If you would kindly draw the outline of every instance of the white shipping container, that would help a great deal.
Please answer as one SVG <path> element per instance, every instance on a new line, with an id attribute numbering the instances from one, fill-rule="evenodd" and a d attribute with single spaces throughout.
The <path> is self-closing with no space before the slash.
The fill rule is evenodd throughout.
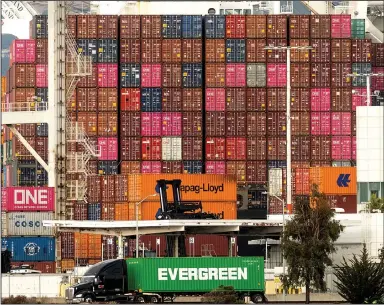
<path id="1" fill-rule="evenodd" d="M 280 168 L 271 168 L 273 169 L 269 169 L 269 195 L 272 196 L 281 196 L 282 194 L 282 186 L 283 188 L 282 181 L 283 181 L 282 174 L 282 169 Z"/>
<path id="2" fill-rule="evenodd" d="M 266 65 L 262 63 L 258 63 L 254 64 L 247 64 L 247 86 L 250 87 L 265 87 L 266 85 Z"/>
<path id="3" fill-rule="evenodd" d="M 6 213 L 4 216 L 2 213 L 2 232 L 6 236 L 50 236 L 54 235 L 54 227 L 43 227 L 43 220 L 54 220 L 54 212 L 13 212 L 11 213 Z"/>
<path id="4" fill-rule="evenodd" d="M 177 161 L 182 160 L 182 138 L 180 137 L 166 137 L 162 138 L 162 160 L 165 161 Z"/>

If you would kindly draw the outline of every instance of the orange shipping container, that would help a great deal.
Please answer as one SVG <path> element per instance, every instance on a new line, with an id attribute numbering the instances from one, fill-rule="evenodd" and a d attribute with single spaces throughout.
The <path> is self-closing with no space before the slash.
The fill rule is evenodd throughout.
<path id="1" fill-rule="evenodd" d="M 79 233 L 76 232 L 75 235 L 75 257 L 78 258 L 88 258 L 88 246 L 89 234 Z"/>
<path id="2" fill-rule="evenodd" d="M 224 219 L 229 220 L 237 219 L 237 202 L 235 201 L 233 202 L 202 202 L 202 206 L 204 211 L 208 213 L 220 213 L 224 212 Z M 141 212 L 142 220 L 155 220 L 155 216 L 157 212 L 160 207 L 160 202 L 148 202 L 146 201 L 141 204 Z"/>
<path id="3" fill-rule="evenodd" d="M 102 256 L 102 251 L 101 253 L 102 247 L 101 245 L 102 241 L 102 236 L 98 234 L 88 234 L 88 258 L 101 258 Z"/>
<path id="4" fill-rule="evenodd" d="M 6 76 L 2 76 L 1 79 L 1 95 L 2 97 L 5 96 L 6 92 Z"/>
<path id="5" fill-rule="evenodd" d="M 318 167 L 310 169 L 310 179 L 311 185 L 315 184 L 319 185 L 319 191 L 320 191 L 326 194 L 339 195 L 339 194 L 348 195 L 356 195 L 357 191 L 356 167 Z"/>
<path id="6" fill-rule="evenodd" d="M 61 271 L 64 272 L 68 270 L 73 270 L 75 266 L 75 262 L 74 259 L 63 259 L 61 262 Z"/>
<path id="7" fill-rule="evenodd" d="M 113 219 L 120 221 L 129 220 L 129 204 L 127 203 L 116 203 L 115 206 L 115 218 Z"/>
<path id="8" fill-rule="evenodd" d="M 206 174 L 140 174 L 138 175 L 129 175 L 128 180 L 128 200 L 132 202 L 137 202 L 150 195 L 155 193 L 155 188 L 158 180 L 163 179 L 170 180 L 177 179 L 181 179 L 181 198 L 184 200 L 196 201 L 233 202 L 237 201 L 237 188 L 235 176 Z M 173 202 L 172 190 L 170 186 L 167 192 L 168 200 Z M 145 200 L 148 201 L 159 201 L 159 197 L 150 197 Z"/>
<path id="9" fill-rule="evenodd" d="M 136 220 L 136 203 L 132 202 L 130 202 L 129 205 L 129 219 L 127 220 Z M 142 220 L 142 208 L 140 207 L 138 207 L 138 220 Z M 159 202 L 159 206 L 160 208 L 160 204 Z"/>

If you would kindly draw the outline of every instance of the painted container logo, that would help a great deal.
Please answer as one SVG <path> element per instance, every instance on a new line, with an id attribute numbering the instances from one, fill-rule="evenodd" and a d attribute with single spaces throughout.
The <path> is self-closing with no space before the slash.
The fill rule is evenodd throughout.
<path id="1" fill-rule="evenodd" d="M 232 267 L 228 268 L 158 268 L 158 281 L 165 281 L 169 280 L 174 281 L 179 281 L 183 280 L 186 281 L 197 280 L 201 281 L 212 280 L 248 280 L 248 275 L 247 268 L 241 268 Z"/>
<path id="2" fill-rule="evenodd" d="M 40 211 L 54 211 L 55 200 L 54 193 L 54 188 L 48 187 L 39 187 L 35 188 L 31 187 L 9 187 L 4 190 L 2 194 L 2 203 L 4 211 L 25 211 L 29 210 Z"/>
<path id="3" fill-rule="evenodd" d="M 209 192 L 214 193 L 216 194 L 220 192 L 224 192 L 224 184 L 218 185 L 212 185 L 208 183 L 208 184 L 203 183 L 202 185 L 181 185 L 180 188 L 181 192 L 187 193 L 192 192 L 198 194 L 202 192 Z"/>
<path id="4" fill-rule="evenodd" d="M 36 243 L 30 242 L 24 246 L 24 251 L 27 256 L 34 256 L 38 254 L 40 250 L 40 248 Z"/>

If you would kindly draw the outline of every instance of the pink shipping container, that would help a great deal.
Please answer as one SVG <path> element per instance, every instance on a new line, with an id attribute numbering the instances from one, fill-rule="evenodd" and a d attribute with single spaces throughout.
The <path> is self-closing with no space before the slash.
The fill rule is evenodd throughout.
<path id="1" fill-rule="evenodd" d="M 287 83 L 287 77 L 286 79 L 287 73 L 287 69 L 286 64 L 268 64 L 267 67 L 267 87 L 285 87 Z"/>
<path id="2" fill-rule="evenodd" d="M 351 133 L 351 113 L 349 112 L 333 112 L 331 116 L 332 135 L 350 135 Z"/>
<path id="3" fill-rule="evenodd" d="M 247 139 L 242 137 L 227 137 L 226 140 L 226 159 L 229 160 L 246 160 L 247 154 Z"/>
<path id="4" fill-rule="evenodd" d="M 331 116 L 329 112 L 311 112 L 311 134 L 314 135 L 330 135 L 331 133 Z"/>
<path id="5" fill-rule="evenodd" d="M 149 112 L 142 112 L 141 115 L 141 135 L 144 136 L 161 136 L 162 132 L 162 113 L 158 112 L 151 113 Z"/>
<path id="6" fill-rule="evenodd" d="M 356 141 L 356 136 L 353 136 L 352 138 L 351 151 L 352 149 L 351 156 L 352 160 L 356 160 L 356 144 L 357 146 Z"/>
<path id="7" fill-rule="evenodd" d="M 226 144 L 226 139 L 221 137 L 207 137 L 206 140 L 206 159 L 209 160 L 225 160 L 225 153 L 226 147 L 225 142 Z"/>
<path id="8" fill-rule="evenodd" d="M 225 111 L 226 101 L 225 102 L 226 93 L 224 88 L 207 88 L 206 91 L 206 111 Z"/>
<path id="9" fill-rule="evenodd" d="M 353 88 L 352 91 L 352 111 L 356 111 L 356 107 L 361 106 L 367 106 L 367 92 L 366 88 Z M 373 79 L 372 77 L 371 79 Z"/>
<path id="10" fill-rule="evenodd" d="M 372 90 L 384 90 L 384 76 L 378 76 L 376 77 L 371 77 L 372 87 L 371 85 Z M 373 67 L 372 69 L 372 73 L 377 74 L 384 74 L 384 67 Z"/>
<path id="11" fill-rule="evenodd" d="M 161 172 L 161 167 L 162 169 L 161 162 L 159 161 L 143 161 L 141 167 L 141 173 L 146 173 L 151 174 L 149 173 L 156 174 L 160 174 Z"/>
<path id="12" fill-rule="evenodd" d="M 33 63 L 35 62 L 36 54 L 36 40 L 34 39 L 16 39 L 14 40 L 13 40 L 9 49 L 9 62 L 11 67 L 13 63 Z"/>
<path id="13" fill-rule="evenodd" d="M 98 87 L 105 87 L 114 88 L 118 86 L 118 65 L 116 64 L 98 64 L 97 66 L 98 80 Z"/>
<path id="14" fill-rule="evenodd" d="M 205 167 L 207 175 L 208 174 L 225 174 L 226 172 L 226 166 L 225 161 L 207 161 Z"/>
<path id="15" fill-rule="evenodd" d="M 100 137 L 102 138 L 98 138 L 98 144 L 101 154 L 101 155 L 98 160 L 104 160 L 108 161 L 117 160 L 118 158 L 118 139 L 115 137 L 109 137 L 111 138 L 104 137 Z"/>
<path id="16" fill-rule="evenodd" d="M 9 187 L 2 189 L 2 197 L 1 201 L 2 205 L 2 210 L 7 212 L 30 211 L 55 211 L 55 191 L 53 187 Z"/>
<path id="17" fill-rule="evenodd" d="M 165 112 L 167 113 L 162 113 L 162 136 L 181 136 L 182 134 L 182 114 L 179 112 Z"/>
<path id="18" fill-rule="evenodd" d="M 161 87 L 161 82 L 162 68 L 161 64 L 142 64 L 141 69 L 141 83 L 142 87 Z"/>
<path id="19" fill-rule="evenodd" d="M 36 65 L 36 87 L 48 87 L 48 65 L 41 64 L 37 64 L 39 65 Z"/>
<path id="20" fill-rule="evenodd" d="M 351 36 L 351 15 L 331 15 L 331 37 L 334 38 L 350 38 Z"/>
<path id="21" fill-rule="evenodd" d="M 331 151 L 332 151 L 331 155 L 333 160 L 349 160 L 352 158 L 352 154 L 351 137 L 349 136 L 334 136 L 336 137 L 332 137 L 332 146 Z"/>
<path id="22" fill-rule="evenodd" d="M 226 67 L 226 86 L 229 87 L 245 87 L 246 85 L 246 64 L 227 64 Z"/>
<path id="23" fill-rule="evenodd" d="M 312 89 L 311 90 L 311 111 L 330 111 L 331 105 L 331 90 L 328 88 L 314 88 Z"/>

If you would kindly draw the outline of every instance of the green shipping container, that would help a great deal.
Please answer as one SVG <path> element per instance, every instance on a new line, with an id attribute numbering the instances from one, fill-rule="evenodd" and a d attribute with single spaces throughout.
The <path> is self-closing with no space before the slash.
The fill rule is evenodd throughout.
<path id="1" fill-rule="evenodd" d="M 211 257 L 193 258 L 190 257 L 186 258 L 146 258 L 130 259 L 126 260 L 128 277 L 128 290 L 140 290 L 144 293 L 169 293 L 208 292 L 222 285 L 227 286 L 233 286 L 236 291 L 243 292 L 264 292 L 265 287 L 264 282 L 264 261 L 263 257 Z"/>
<path id="2" fill-rule="evenodd" d="M 352 19 L 351 22 L 351 37 L 355 39 L 365 39 L 365 19 Z"/>

